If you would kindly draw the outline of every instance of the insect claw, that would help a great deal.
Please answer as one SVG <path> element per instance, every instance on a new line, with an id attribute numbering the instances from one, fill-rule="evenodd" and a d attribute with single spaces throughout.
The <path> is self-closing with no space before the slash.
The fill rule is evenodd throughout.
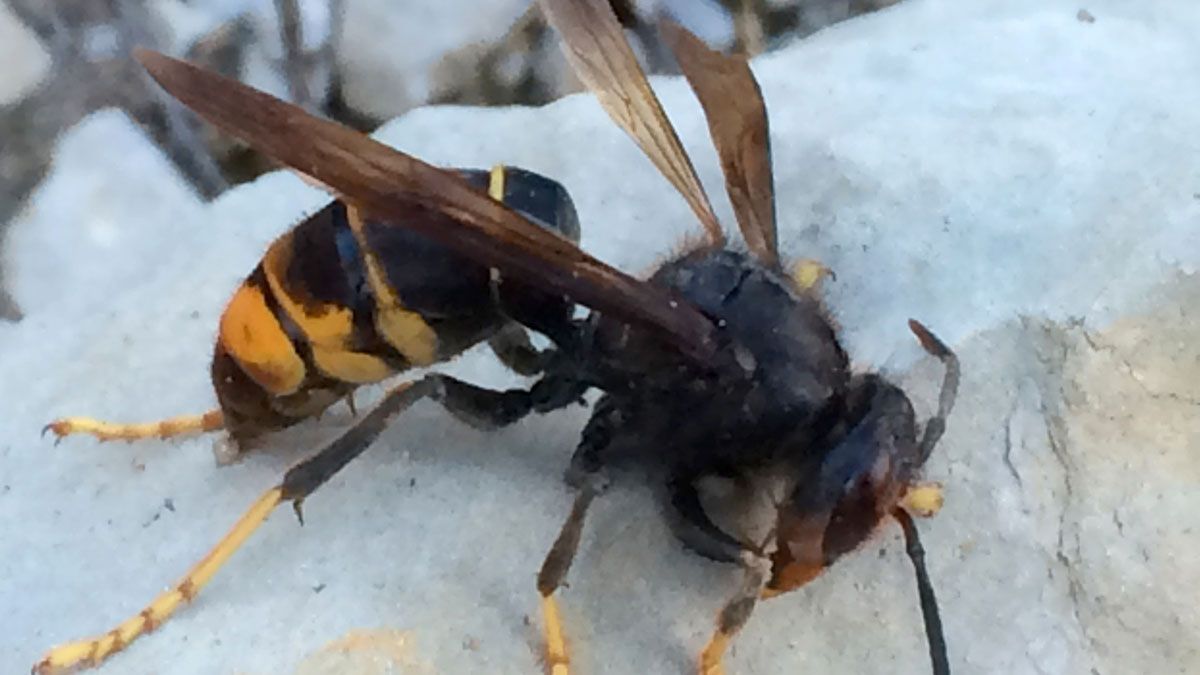
<path id="1" fill-rule="evenodd" d="M 302 509 L 303 498 L 298 498 L 293 501 L 293 510 L 301 526 L 305 525 L 304 524 L 304 519 Z"/>
<path id="2" fill-rule="evenodd" d="M 41 433 L 41 437 L 45 437 L 48 432 L 53 433 L 56 437 L 55 446 L 61 441 L 63 437 L 71 433 L 70 424 L 63 419 L 57 419 L 43 426 Z"/>

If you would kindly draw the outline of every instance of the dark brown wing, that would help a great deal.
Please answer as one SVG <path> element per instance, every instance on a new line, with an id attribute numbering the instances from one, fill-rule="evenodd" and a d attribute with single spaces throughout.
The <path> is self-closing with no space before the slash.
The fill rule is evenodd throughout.
<path id="1" fill-rule="evenodd" d="M 726 180 L 726 187 L 744 238 L 751 251 L 767 265 L 778 266 L 778 256 L 774 192 L 767 113 L 759 87 L 744 57 L 725 55 L 710 49 L 697 37 L 674 22 L 664 21 L 662 25 L 663 36 L 675 54 L 682 70 L 703 107 Z"/>
<path id="2" fill-rule="evenodd" d="M 682 195 L 700 220 L 712 245 L 719 246 L 724 243 L 724 234 L 691 162 L 644 74 L 607 0 L 540 0 L 542 9 L 550 23 L 562 35 L 564 51 L 575 72 L 594 94 L 613 120 L 633 138 L 660 171 Z"/>
<path id="3" fill-rule="evenodd" d="M 348 202 L 381 219 L 419 231 L 470 258 L 539 287 L 560 292 L 575 301 L 619 319 L 657 329 L 670 342 L 692 358 L 703 359 L 712 352 L 712 323 L 700 312 L 668 290 L 631 277 L 587 255 L 564 238 L 534 224 L 457 177 L 338 124 L 314 117 L 297 107 L 242 84 L 156 52 L 139 49 L 137 59 L 167 91 L 215 125 L 284 164 L 322 184 Z M 455 224 L 447 228 L 444 219 L 412 218 L 415 208 L 450 214 Z"/>

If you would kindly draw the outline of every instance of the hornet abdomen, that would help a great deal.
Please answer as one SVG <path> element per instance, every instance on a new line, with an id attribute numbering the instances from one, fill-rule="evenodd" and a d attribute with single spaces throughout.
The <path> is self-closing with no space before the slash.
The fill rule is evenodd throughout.
<path id="1" fill-rule="evenodd" d="M 364 384 L 374 383 L 413 367 L 424 367 L 454 356 L 495 333 L 513 318 L 504 312 L 496 277 L 492 271 L 407 228 L 372 219 L 351 206 L 336 200 L 275 240 L 259 263 L 237 290 L 222 315 L 212 366 L 213 383 L 231 440 L 238 443 L 311 417 Z M 459 172 L 471 182 L 540 225 L 578 242 L 579 223 L 566 188 L 544 176 L 517 168 L 499 167 L 491 171 L 465 170 Z M 413 218 L 447 219 L 451 216 L 414 208 Z M 546 312 L 561 312 L 563 308 L 547 307 Z"/>

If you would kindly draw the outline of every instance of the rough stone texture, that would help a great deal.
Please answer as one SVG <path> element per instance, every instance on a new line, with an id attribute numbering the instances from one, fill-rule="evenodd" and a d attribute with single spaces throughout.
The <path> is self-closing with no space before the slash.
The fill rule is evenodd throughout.
<path id="1" fill-rule="evenodd" d="M 903 328 L 908 315 L 923 319 L 959 351 L 965 369 L 960 401 L 927 474 L 948 489 L 944 512 L 921 525 L 956 673 L 1185 673 L 1200 670 L 1196 532 L 1200 519 L 1198 430 L 1200 189 L 1195 130 L 1200 128 L 1200 8 L 1189 2 L 1089 3 L 1090 24 L 1067 1 L 913 1 L 829 30 L 755 64 L 771 111 L 783 246 L 788 255 L 820 257 L 838 272 L 826 295 L 859 366 L 886 368 L 928 411 L 940 374 Z M 36 434 L 44 421 L 68 413 L 137 420 L 210 407 L 206 362 L 221 305 L 272 237 L 323 200 L 293 177 L 273 174 L 202 206 L 155 157 L 134 168 L 142 145 L 101 117 L 67 138 L 56 174 L 13 230 L 15 258 L 43 261 L 13 281 L 28 318 L 18 326 L 0 326 L 0 525 L 0 663 L 7 672 L 27 667 L 50 644 L 107 628 L 132 613 L 205 551 L 249 502 L 298 456 L 337 434 L 349 420 L 343 410 L 284 434 L 236 467 L 214 468 L 207 439 L 105 446 L 73 438 L 56 447 Z M 432 405 L 418 406 L 306 505 L 306 526 L 279 512 L 186 611 L 106 666 L 108 673 L 304 672 L 539 672 L 535 572 L 571 501 L 559 478 L 587 412 L 579 408 L 488 435 L 461 427 Z M 430 109 L 411 113 L 381 131 L 383 138 L 435 163 L 481 167 L 501 160 L 556 176 L 571 189 L 585 224 L 583 246 L 629 271 L 646 270 L 694 226 L 683 204 L 587 97 L 574 97 L 540 110 Z M 670 538 L 646 487 L 627 479 L 597 504 L 563 600 L 579 673 L 688 672 L 721 603 L 737 582 L 735 571 L 688 554 Z M 894 527 L 806 588 L 759 606 L 729 660 L 730 672 L 920 673 L 928 668 L 911 573 Z M 713 194 L 720 178 L 697 106 L 680 81 L 655 82 Z M 119 246 L 80 245 L 97 226 L 86 203 L 55 207 L 85 175 Z M 457 360 L 450 371 L 486 385 L 514 382 L 485 353 Z M 43 303 L 39 284 L 61 284 L 67 300 Z"/>
<path id="2" fill-rule="evenodd" d="M 940 594 L 953 618 L 948 639 L 959 645 L 968 672 L 1191 672 L 1200 666 L 1200 614 L 1187 590 L 1199 583 L 1194 534 L 1200 526 L 1194 503 L 1200 478 L 1197 374 L 1200 370 L 1200 321 L 1194 311 L 1200 298 L 1200 279 L 1178 273 L 1155 285 L 1141 309 L 1098 330 L 1078 320 L 1058 321 L 1025 315 L 975 337 L 961 347 L 964 363 L 970 364 L 953 430 L 941 448 L 942 466 L 929 469 L 948 483 L 948 511 L 959 514 L 953 525 L 940 518 L 928 528 L 927 545 L 943 553 L 941 576 L 951 572 L 975 582 Z M 1026 647 L 999 653 L 1001 644 Z"/>

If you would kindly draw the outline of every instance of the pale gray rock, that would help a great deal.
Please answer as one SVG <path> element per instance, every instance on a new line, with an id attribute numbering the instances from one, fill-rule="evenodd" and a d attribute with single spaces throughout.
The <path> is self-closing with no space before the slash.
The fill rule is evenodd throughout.
<path id="1" fill-rule="evenodd" d="M 821 258 L 838 273 L 826 296 L 859 368 L 885 368 L 928 412 L 941 373 L 906 333 L 905 318 L 919 317 L 959 351 L 965 371 L 960 400 L 926 475 L 946 484 L 946 507 L 922 528 L 956 673 L 1185 673 L 1200 670 L 1196 531 L 1200 520 L 1198 300 L 1200 181 L 1194 137 L 1200 125 L 1200 8 L 1190 2 L 1090 3 L 1093 24 L 1078 20 L 1078 4 L 1057 0 L 964 3 L 914 0 L 841 25 L 754 63 L 771 111 L 783 249 L 789 256 Z M 72 438 L 57 446 L 37 436 L 41 424 L 64 413 L 145 420 L 211 407 L 206 363 L 222 304 L 271 239 L 324 199 L 288 175 L 272 174 L 202 206 L 148 160 L 136 180 L 115 169 L 132 151 L 116 147 L 91 162 L 97 187 L 121 196 L 129 184 L 180 197 L 174 210 L 129 198 L 114 218 L 129 245 L 97 254 L 86 207 L 62 222 L 31 216 L 14 225 L 13 256 L 47 259 L 67 277 L 15 275 L 14 288 L 29 317 L 17 326 L 0 326 L 0 525 L 0 664 L 25 669 L 52 643 L 107 629 L 176 579 L 290 463 L 338 433 L 350 419 L 340 410 L 275 438 L 267 449 L 230 468 L 214 468 L 208 439 L 109 446 Z M 571 501 L 559 478 L 587 413 L 579 408 L 487 435 L 458 425 L 434 405 L 419 405 L 394 425 L 375 447 L 309 500 L 303 529 L 285 510 L 275 515 L 187 610 L 105 666 L 106 673 L 302 672 L 539 673 L 535 573 Z M 502 161 L 554 175 L 570 187 L 584 223 L 584 248 L 628 271 L 645 272 L 697 228 L 683 203 L 588 97 L 572 97 L 539 110 L 420 109 L 388 125 L 380 137 L 436 164 L 485 167 Z M 563 600 L 578 673 L 688 673 L 737 572 L 688 553 L 670 537 L 646 486 L 625 480 L 597 504 Z M 911 572 L 895 527 L 803 589 L 760 605 L 728 661 L 730 673 L 824 672 L 921 673 L 928 668 Z M 657 80 L 656 87 L 714 197 L 721 180 L 698 107 L 681 81 Z M 488 355 L 473 351 L 448 369 L 481 384 L 514 383 Z M 42 200 L 71 193 L 65 187 L 34 200 L 31 213 L 53 213 Z"/>
<path id="2" fill-rule="evenodd" d="M 34 34 L 14 15 L 6 3 L 0 6 L 0 64 L 4 65 L 0 73 L 0 106 L 9 105 L 19 100 L 31 91 L 48 73 L 50 66 L 50 55 Z"/>
<path id="3" fill-rule="evenodd" d="M 94 114 L 66 132 L 59 140 L 53 165 L 9 230 L 4 265 L 11 273 L 11 291 L 31 307 L 58 307 L 69 312 L 90 312 L 106 305 L 114 290 L 151 285 L 155 275 L 173 272 L 174 260 L 190 255 L 189 246 L 178 246 L 192 240 L 192 247 L 202 245 L 201 202 L 170 162 L 123 112 L 111 108 Z"/>

